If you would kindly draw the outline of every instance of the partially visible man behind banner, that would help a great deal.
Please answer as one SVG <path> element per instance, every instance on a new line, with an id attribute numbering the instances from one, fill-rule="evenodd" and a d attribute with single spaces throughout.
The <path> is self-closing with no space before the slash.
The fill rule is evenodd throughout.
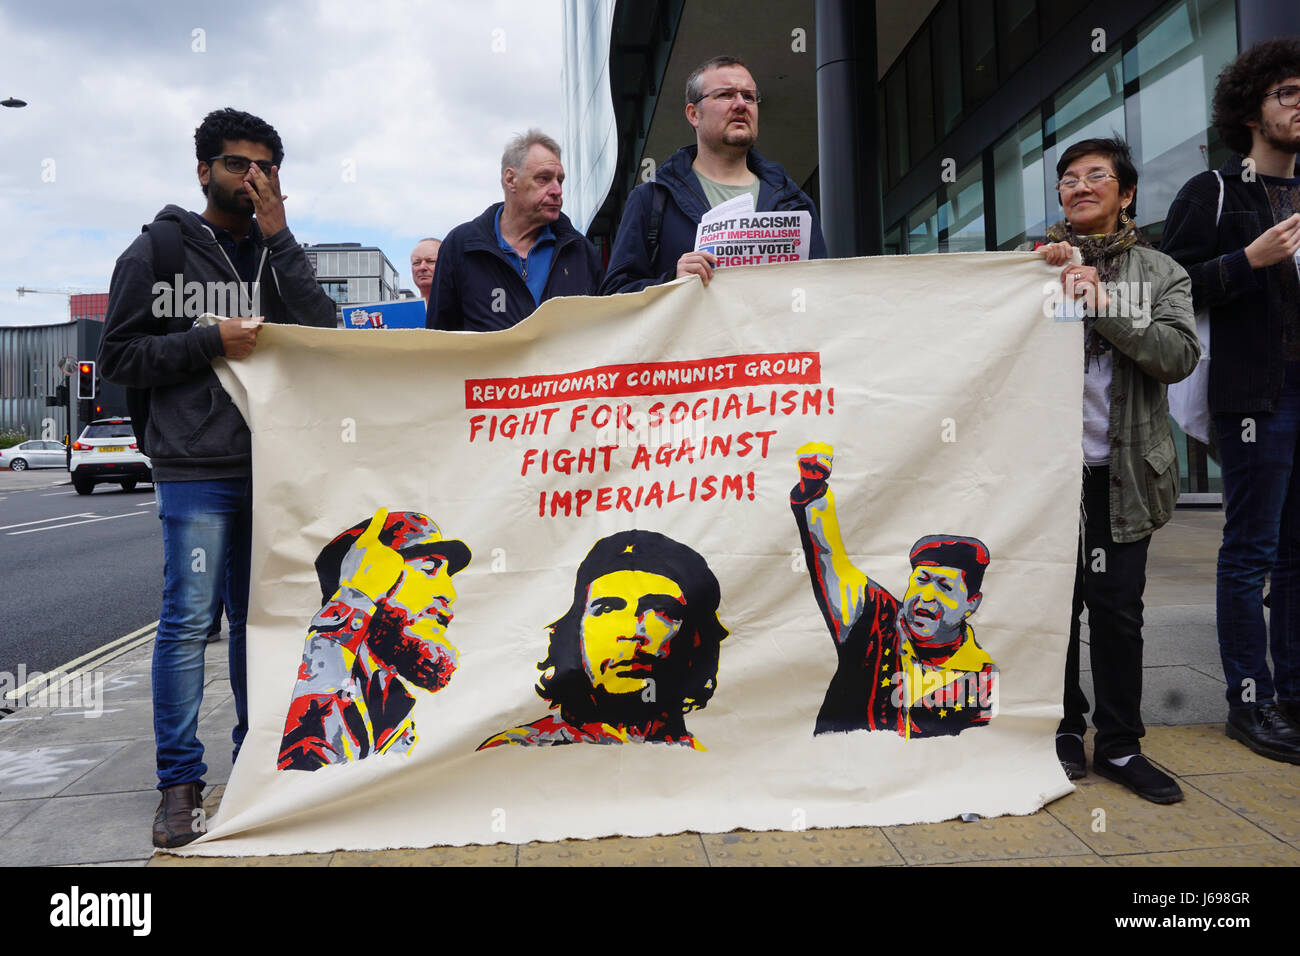
<path id="1" fill-rule="evenodd" d="M 804 262 L 720 271 L 706 289 L 695 277 L 626 297 L 554 299 L 517 327 L 489 336 L 400 331 L 358 338 L 345 332 L 267 328 L 253 358 L 220 373 L 253 430 L 256 503 L 249 674 L 253 726 L 211 829 L 185 852 L 236 855 L 758 829 L 878 825 L 1031 812 L 1070 789 L 1054 752 L 1074 567 L 1081 384 L 1079 323 L 1054 321 L 1049 295 L 1054 273 L 1031 253 Z"/>

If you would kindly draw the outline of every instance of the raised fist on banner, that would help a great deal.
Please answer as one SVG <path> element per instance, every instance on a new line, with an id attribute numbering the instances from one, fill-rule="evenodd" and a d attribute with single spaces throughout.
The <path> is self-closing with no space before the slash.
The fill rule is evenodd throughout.
<path id="1" fill-rule="evenodd" d="M 823 479 L 829 478 L 833 463 L 834 449 L 831 444 L 820 442 L 808 442 L 798 448 L 796 453 L 798 458 L 801 477 Z"/>
<path id="2" fill-rule="evenodd" d="M 831 474 L 834 452 L 833 445 L 821 442 L 807 442 L 796 450 L 800 481 L 791 491 L 791 503 L 803 504 L 825 493 L 827 480 Z"/>

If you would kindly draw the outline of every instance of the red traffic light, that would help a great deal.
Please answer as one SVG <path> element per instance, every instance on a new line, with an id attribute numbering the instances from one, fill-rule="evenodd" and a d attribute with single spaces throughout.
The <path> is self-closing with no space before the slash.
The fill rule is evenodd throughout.
<path id="1" fill-rule="evenodd" d="M 77 399 L 96 399 L 96 366 L 94 361 L 86 360 L 78 362 L 77 393 Z"/>

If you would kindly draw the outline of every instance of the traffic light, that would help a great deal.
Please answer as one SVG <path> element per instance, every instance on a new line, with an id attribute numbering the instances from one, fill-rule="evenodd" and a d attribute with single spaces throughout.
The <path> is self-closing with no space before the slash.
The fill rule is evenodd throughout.
<path id="1" fill-rule="evenodd" d="M 56 385 L 55 395 L 46 398 L 46 405 L 52 407 L 65 407 L 69 406 L 70 390 L 67 384 Z"/>
<path id="2" fill-rule="evenodd" d="M 81 361 L 78 365 L 77 399 L 94 399 L 96 394 L 96 374 L 95 361 Z"/>

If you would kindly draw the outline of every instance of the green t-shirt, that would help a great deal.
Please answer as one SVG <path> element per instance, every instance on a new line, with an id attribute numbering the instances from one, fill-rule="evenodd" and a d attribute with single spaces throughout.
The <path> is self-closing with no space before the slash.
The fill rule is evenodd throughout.
<path id="1" fill-rule="evenodd" d="M 721 184 L 709 179 L 694 171 L 700 183 L 710 209 L 745 192 L 751 193 L 757 210 L 760 183 L 756 176 L 752 184 L 740 186 Z"/>

